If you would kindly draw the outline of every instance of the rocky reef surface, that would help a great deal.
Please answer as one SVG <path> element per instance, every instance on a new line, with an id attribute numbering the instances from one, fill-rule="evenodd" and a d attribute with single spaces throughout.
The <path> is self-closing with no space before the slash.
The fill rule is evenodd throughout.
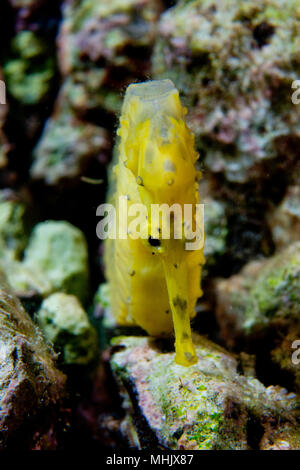
<path id="1" fill-rule="evenodd" d="M 299 138 L 298 126 L 299 110 L 291 101 L 291 82 L 299 77 L 300 60 L 297 47 L 299 39 L 299 7 L 295 1 L 283 1 L 239 2 L 235 0 L 217 3 L 212 0 L 181 2 L 163 14 L 159 23 L 159 35 L 152 60 L 154 77 L 170 77 L 186 97 L 188 106 L 192 107 L 189 122 L 197 137 L 199 149 L 207 167 L 213 172 L 224 173 L 227 180 L 235 182 L 246 182 L 253 178 L 258 178 L 282 163 L 282 154 L 291 158 L 295 156 L 293 150 Z"/>
<path id="2" fill-rule="evenodd" d="M 11 290 L 1 270 L 0 275 L 0 303 L 1 307 L 0 322 L 0 407 L 1 411 L 0 418 L 0 450 L 14 442 L 18 443 L 18 433 L 23 432 L 23 439 L 32 445 L 48 433 L 55 422 L 56 416 L 64 392 L 65 376 L 55 367 L 55 355 L 53 349 L 45 342 L 40 331 L 24 310 L 20 302 Z M 41 425 L 43 416 L 46 416 L 45 422 Z"/>
<path id="3" fill-rule="evenodd" d="M 299 270 L 300 242 L 296 242 L 284 250 L 267 260 L 250 263 L 238 274 L 228 279 L 219 281 L 217 285 L 217 314 L 219 318 L 219 322 L 222 326 L 221 333 L 226 343 L 232 347 L 234 343 L 245 342 L 254 352 L 260 343 L 265 343 L 265 353 L 270 355 L 271 359 L 283 370 L 299 390 L 300 381 L 299 370 L 299 364 L 292 362 L 293 342 L 299 339 L 300 331 L 299 313 L 300 297 L 299 281 L 300 275 Z"/>
<path id="4" fill-rule="evenodd" d="M 119 385 L 127 415 L 121 425 L 128 440 L 139 448 L 158 448 L 184 450 L 203 450 L 288 449 L 298 449 L 300 444 L 300 435 L 294 428 L 299 413 L 295 394 L 288 394 L 286 390 L 276 386 L 264 387 L 257 379 L 237 373 L 238 362 L 231 354 L 204 338 L 196 335 L 193 337 L 199 362 L 188 368 L 177 365 L 174 360 L 174 352 L 164 351 L 158 341 L 142 337 L 125 337 L 115 338 L 112 343 L 117 352 L 113 354 L 111 365 L 114 374 Z"/>
<path id="5" fill-rule="evenodd" d="M 92 446 L 98 449 L 201 450 L 225 449 L 280 450 L 300 449 L 299 419 L 300 367 L 300 272 L 300 208 L 299 107 L 292 102 L 292 82 L 300 78 L 299 36 L 300 30 L 300 10 L 297 0 L 277 0 L 216 2 L 212 0 L 112 0 L 108 2 L 93 0 L 4 0 L 0 20 L 0 78 L 6 87 L 6 103 L 0 106 L 0 448 L 72 449 Z M 127 84 L 153 78 L 171 78 L 188 109 L 187 122 L 195 134 L 201 172 L 200 199 L 205 208 L 205 264 L 202 281 L 204 294 L 195 307 L 197 314 L 192 324 L 199 362 L 188 369 L 175 364 L 173 340 L 148 339 L 142 329 L 118 327 L 110 316 L 107 289 L 102 268 L 102 247 L 96 236 L 96 207 L 106 199 L 107 169 L 112 157 L 119 111 Z"/>

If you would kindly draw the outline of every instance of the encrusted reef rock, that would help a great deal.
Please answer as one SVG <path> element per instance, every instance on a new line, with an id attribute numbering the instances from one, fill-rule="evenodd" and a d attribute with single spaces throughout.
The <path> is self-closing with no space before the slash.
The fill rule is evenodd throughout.
<path id="1" fill-rule="evenodd" d="M 8 58 L 3 69 L 9 92 L 17 100 L 25 105 L 35 105 L 43 101 L 48 96 L 51 86 L 51 82 L 55 74 L 55 67 L 54 60 L 49 53 L 45 40 L 33 31 L 21 31 L 13 38 L 11 48 L 11 57 Z"/>
<path id="2" fill-rule="evenodd" d="M 107 132 L 103 128 L 87 122 L 83 122 L 74 115 L 65 97 L 65 89 L 63 89 L 60 96 L 57 101 L 56 108 L 54 113 L 47 123 L 42 136 L 37 146 L 34 151 L 34 160 L 30 171 L 32 178 L 44 180 L 48 185 L 54 185 L 62 182 L 66 180 L 78 179 L 88 167 L 89 163 L 94 159 L 100 159 L 103 154 L 107 153 L 109 146 L 109 141 Z"/>
<path id="3" fill-rule="evenodd" d="M 39 435 L 48 431 L 47 427 L 51 426 L 51 415 L 58 406 L 63 393 L 65 376 L 55 368 L 55 356 L 50 346 L 45 343 L 40 331 L 34 324 L 10 289 L 2 272 L 0 271 L 0 403 L 0 450 L 8 446 L 22 425 L 23 432 L 23 446 L 25 441 L 29 442 Z M 39 423 L 39 418 L 47 411 L 48 419 L 42 419 Z"/>
<path id="4" fill-rule="evenodd" d="M 221 257 L 226 251 L 226 238 L 228 234 L 227 222 L 225 207 L 221 201 L 215 200 L 209 197 L 207 197 L 201 201 L 204 205 L 204 216 L 205 238 L 204 253 L 206 262 L 203 268 L 203 276 L 208 275 L 211 269 L 219 262 L 221 263 Z"/>
<path id="5" fill-rule="evenodd" d="M 285 247 L 296 241 L 300 241 L 300 183 L 299 185 L 289 186 L 285 195 L 281 203 L 270 215 L 268 221 L 271 227 L 273 239 L 275 244 L 278 249 Z"/>
<path id="6" fill-rule="evenodd" d="M 40 301 L 44 297 L 53 292 L 53 286 L 51 282 L 41 271 L 33 266 L 28 266 L 23 262 L 16 260 L 7 260 L 1 263 L 2 267 L 15 294 L 20 298 L 23 303 L 35 298 Z"/>
<path id="7" fill-rule="evenodd" d="M 31 220 L 30 211 L 27 202 L 17 193 L 9 189 L 0 190 L 0 265 L 16 295 L 23 300 L 31 299 L 37 295 L 42 296 L 51 293 L 52 285 L 41 272 L 26 266 L 21 260 L 29 239 L 29 235 Z"/>
<path id="8" fill-rule="evenodd" d="M 96 332 L 90 323 L 87 315 L 77 298 L 74 296 L 62 293 L 54 293 L 44 300 L 36 316 L 37 322 L 47 339 L 53 343 L 57 351 L 61 352 L 62 356 L 61 360 L 64 365 L 87 365 L 96 359 L 98 350 L 97 345 L 97 336 Z"/>
<path id="9" fill-rule="evenodd" d="M 159 348 L 159 343 L 144 337 L 121 337 L 113 339 L 113 344 L 116 351 L 112 356 L 111 367 L 123 398 L 123 406 L 126 411 L 126 417 L 122 424 L 123 432 L 131 444 L 139 448 L 150 449 L 209 450 L 216 449 L 300 449 L 300 433 L 296 426 L 297 414 L 297 402 L 294 394 L 288 394 L 284 389 L 275 386 L 265 387 L 255 378 L 238 375 L 236 359 L 226 351 L 200 336 L 195 336 L 194 340 L 199 361 L 196 365 L 186 368 L 175 364 L 175 353 L 163 351 Z"/>
<path id="10" fill-rule="evenodd" d="M 81 231 L 69 223 L 62 221 L 46 221 L 36 225 L 30 238 L 29 243 L 26 249 L 23 262 L 24 266 L 38 273 L 50 283 L 52 288 L 51 292 L 63 292 L 77 296 L 83 302 L 87 299 L 89 274 L 88 265 L 88 253 L 86 241 Z"/>
<path id="11" fill-rule="evenodd" d="M 275 350 L 271 353 L 274 361 L 284 370 L 288 370 L 294 377 L 296 387 L 300 385 L 299 365 L 292 363 L 292 344 L 294 340 L 300 338 L 300 317 L 299 313 L 300 297 L 299 283 L 300 275 L 300 242 L 296 242 L 278 254 L 264 261 L 253 262 L 246 266 L 241 273 L 230 278 L 217 282 L 217 314 L 223 337 L 229 347 L 234 347 L 240 339 L 252 342 L 260 338 L 270 338 L 266 343 L 271 348 L 276 346 Z"/>
<path id="12" fill-rule="evenodd" d="M 87 299 L 89 274 L 87 244 L 83 233 L 76 227 L 65 221 L 48 221 L 37 224 L 29 237 L 29 221 L 28 208 L 23 200 L 15 193 L 10 190 L 1 190 L 0 195 L 0 266 L 4 271 L 15 294 L 26 304 L 35 299 L 40 302 L 44 298 L 55 292 L 64 292 L 75 295 L 83 302 Z"/>
<path id="13" fill-rule="evenodd" d="M 156 30 L 155 26 L 162 8 L 162 2 L 158 0 L 131 0 L 127 1 L 113 0 L 104 2 L 95 0 L 81 0 L 76 2 L 72 0 L 68 0 L 64 2 L 63 15 L 63 20 L 58 42 L 60 67 L 63 74 L 68 77 L 67 84 L 68 99 L 74 108 L 81 113 L 92 109 L 103 108 L 107 111 L 114 113 L 120 110 L 122 99 L 119 90 L 138 79 L 143 81 L 149 73 L 151 49 L 155 39 Z"/>
<path id="14" fill-rule="evenodd" d="M 19 259 L 25 248 L 28 238 L 28 223 L 25 204 L 18 195 L 11 190 L 6 189 L 0 191 L 0 259 Z"/>
<path id="15" fill-rule="evenodd" d="M 300 8 L 295 0 L 270 0 L 241 2 L 237 0 L 218 2 L 214 0 L 182 0 L 162 14 L 153 57 L 153 77 L 172 79 L 185 98 L 190 110 L 189 123 L 197 137 L 198 148 L 207 168 L 216 173 L 224 173 L 228 180 L 240 183 L 267 176 L 285 161 L 291 163 L 296 157 L 299 144 L 299 129 L 300 107 L 293 104 L 291 98 L 293 91 L 291 87 L 293 80 L 299 79 L 300 67 L 299 45 L 300 23 Z"/>
<path id="16" fill-rule="evenodd" d="M 281 333 L 284 327 L 288 328 L 292 323 L 300 324 L 299 312 L 300 294 L 299 286 L 300 268 L 300 242 L 297 242 L 278 254 L 264 261 L 251 263 L 245 267 L 242 273 L 231 278 L 220 282 L 218 287 L 220 310 L 230 311 L 233 315 L 237 313 L 236 317 L 241 328 L 245 334 L 251 334 L 259 332 L 264 332 L 269 328 L 279 326 L 281 327 Z"/>

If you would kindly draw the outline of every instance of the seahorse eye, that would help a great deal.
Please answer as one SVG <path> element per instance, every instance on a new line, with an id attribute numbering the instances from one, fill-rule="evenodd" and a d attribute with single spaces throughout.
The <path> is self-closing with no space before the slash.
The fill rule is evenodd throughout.
<path id="1" fill-rule="evenodd" d="M 161 245 L 161 241 L 158 239 L 152 238 L 154 237 L 149 236 L 148 240 L 150 245 L 153 247 L 159 247 Z"/>

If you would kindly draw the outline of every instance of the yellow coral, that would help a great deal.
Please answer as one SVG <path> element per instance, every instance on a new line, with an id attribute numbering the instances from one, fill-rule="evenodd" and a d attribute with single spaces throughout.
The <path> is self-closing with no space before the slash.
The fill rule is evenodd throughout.
<path id="1" fill-rule="evenodd" d="M 110 287 L 112 311 L 119 324 L 137 324 L 154 336 L 168 336 L 175 331 L 176 363 L 187 366 L 197 362 L 191 336 L 190 317 L 194 317 L 194 309 L 197 298 L 202 294 L 200 287 L 201 266 L 204 262 L 203 248 L 192 251 L 185 250 L 185 239 L 175 238 L 177 219 L 171 218 L 171 238 L 166 240 L 161 237 L 168 219 L 160 217 L 155 236 L 149 230 L 151 215 L 151 204 L 178 204 L 183 208 L 185 204 L 190 204 L 194 212 L 198 199 L 198 173 L 194 165 L 198 156 L 194 148 L 194 137 L 183 120 L 187 110 L 181 105 L 178 92 L 170 80 L 162 80 L 130 85 L 126 92 L 118 133 L 120 139 L 119 146 L 118 160 L 112 171 L 110 196 L 110 200 L 118 210 L 119 196 L 127 196 L 128 208 L 133 204 L 142 203 L 149 210 L 141 222 L 142 230 L 146 231 L 146 237 L 138 239 L 127 238 L 105 241 L 105 257 L 106 273 Z M 117 227 L 121 225 L 120 214 L 117 221 Z"/>

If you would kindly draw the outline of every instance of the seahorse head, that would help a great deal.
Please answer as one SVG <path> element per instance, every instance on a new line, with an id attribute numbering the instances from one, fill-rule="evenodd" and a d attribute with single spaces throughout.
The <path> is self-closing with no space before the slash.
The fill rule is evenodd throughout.
<path id="1" fill-rule="evenodd" d="M 142 188 L 141 197 L 144 203 L 157 203 L 190 202 L 194 201 L 196 173 L 195 164 L 198 156 L 194 148 L 194 137 L 188 128 L 184 119 L 186 108 L 181 105 L 178 92 L 170 80 L 160 80 L 130 85 L 127 90 L 122 111 L 121 125 L 118 132 L 121 137 L 122 155 L 126 156 L 124 163 L 134 174 L 138 185 Z"/>

